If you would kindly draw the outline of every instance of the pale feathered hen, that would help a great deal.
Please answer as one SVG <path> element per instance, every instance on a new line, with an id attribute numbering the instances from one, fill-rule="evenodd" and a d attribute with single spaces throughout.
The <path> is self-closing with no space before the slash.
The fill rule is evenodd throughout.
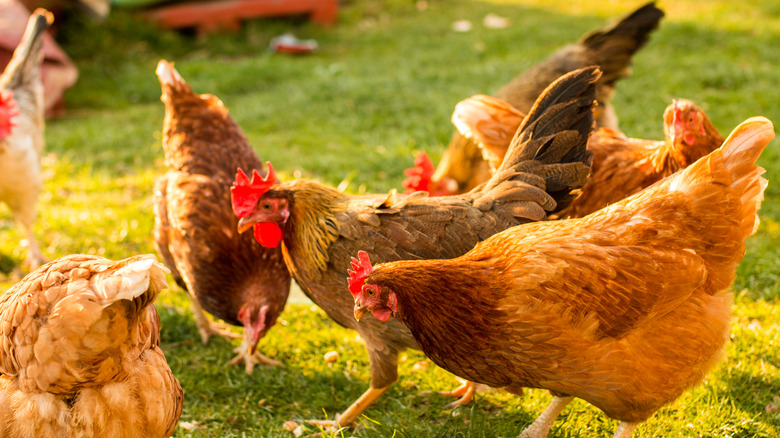
<path id="1" fill-rule="evenodd" d="M 0 297 L 0 402 L 0 438 L 107 437 L 119 438 L 144 437 L 166 437 L 172 434 L 182 410 L 182 389 L 173 375 L 159 346 L 160 322 L 153 303 L 159 292 L 167 287 L 164 277 L 164 267 L 150 255 L 135 256 L 118 262 L 91 255 L 70 255 L 56 260 L 32 272 Z"/>
<path id="2" fill-rule="evenodd" d="M 33 268 L 45 262 L 32 229 L 36 216 L 36 205 L 39 193 L 42 188 L 40 161 L 44 146 L 44 115 L 43 86 L 41 81 L 40 68 L 43 56 L 41 49 L 43 34 L 53 19 L 51 14 L 42 9 L 37 9 L 30 17 L 23 38 L 14 52 L 13 56 L 0 78 L 0 201 L 8 205 L 15 219 L 24 229 L 28 247 L 26 263 Z"/>

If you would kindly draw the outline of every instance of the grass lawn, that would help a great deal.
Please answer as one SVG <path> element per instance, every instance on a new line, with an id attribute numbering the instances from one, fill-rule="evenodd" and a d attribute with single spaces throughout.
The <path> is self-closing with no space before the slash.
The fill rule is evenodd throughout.
<path id="1" fill-rule="evenodd" d="M 382 192 L 399 185 L 417 150 L 428 150 L 437 161 L 451 135 L 450 114 L 455 102 L 476 93 L 490 93 L 561 46 L 641 5 L 641 1 L 443 0 L 343 0 L 337 26 L 325 29 L 298 19 L 259 20 L 247 23 L 239 33 L 202 38 L 158 29 L 119 10 L 101 25 L 73 17 L 63 20 L 58 39 L 80 68 L 80 81 L 67 94 L 67 115 L 47 124 L 46 186 L 41 198 L 36 233 L 49 259 L 73 253 L 99 254 L 114 259 L 152 252 L 152 182 L 165 172 L 160 142 L 163 108 L 154 69 L 159 58 L 170 59 L 196 92 L 219 95 L 262 158 L 272 161 L 281 178 L 315 178 L 333 185 L 348 181 L 348 192 Z M 238 341 L 212 340 L 207 346 L 201 345 L 184 292 L 173 285 L 156 303 L 163 321 L 163 349 L 186 394 L 182 421 L 197 424 L 193 430 L 177 429 L 176 437 L 242 437 L 293 436 L 281 426 L 287 420 L 333 417 L 366 389 L 369 375 L 366 351 L 355 333 L 335 325 L 317 307 L 297 299 L 290 303 L 278 323 L 258 348 L 287 365 L 279 369 L 258 369 L 250 376 L 239 367 L 224 367 Z M 743 119 L 760 114 L 780 124 L 780 5 L 762 0 L 661 1 L 667 15 L 649 43 L 636 57 L 633 76 L 620 82 L 614 102 L 625 134 L 636 137 L 662 139 L 661 113 L 672 98 L 689 98 L 701 105 L 724 136 Z M 637 437 L 780 437 L 780 412 L 769 413 L 764 410 L 780 393 L 780 146 L 775 140 L 760 159 L 769 180 L 758 233 L 749 239 L 747 252 L 738 272 L 732 334 L 725 358 L 701 385 L 661 410 L 633 434 Z M 338 437 L 513 437 L 534 419 L 551 399 L 545 391 L 530 389 L 522 399 L 499 391 L 479 396 L 472 406 L 450 411 L 442 410 L 449 401 L 436 396 L 418 396 L 419 391 L 453 389 L 454 377 L 432 365 L 412 368 L 425 357 L 414 350 L 401 357 L 399 382 L 365 414 L 361 428 L 339 432 Z M 575 401 L 554 424 L 550 437 L 611 436 L 617 423 L 583 401 Z M 3 205 L 0 209 L 0 288 L 17 282 L 24 251 L 18 244 L 22 236 Z M 299 58 L 268 53 L 269 39 L 287 31 L 319 41 L 320 51 Z M 511 19 L 510 28 L 488 30 L 481 22 L 489 12 Z M 475 24 L 469 33 L 453 32 L 451 23 L 465 18 Z M 338 361 L 325 363 L 323 354 L 338 351 Z"/>

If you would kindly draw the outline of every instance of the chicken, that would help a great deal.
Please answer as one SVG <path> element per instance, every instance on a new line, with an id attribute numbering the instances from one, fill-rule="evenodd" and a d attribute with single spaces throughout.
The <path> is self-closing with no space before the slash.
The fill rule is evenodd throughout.
<path id="1" fill-rule="evenodd" d="M 169 171 L 156 181 L 154 242 L 156 249 L 180 286 L 189 292 L 197 325 L 204 343 L 214 334 L 233 336 L 229 331 L 210 322 L 203 313 L 203 309 L 226 322 L 244 327 L 244 337 L 233 364 L 243 361 L 247 372 L 251 373 L 256 364 L 280 365 L 278 361 L 265 357 L 256 350 L 259 341 L 275 323 L 284 308 L 290 289 L 291 277 L 285 265 L 279 248 L 265 249 L 248 235 L 241 236 L 236 230 L 238 220 L 232 213 L 229 187 L 236 169 L 262 169 L 262 164 L 240 129 L 231 118 L 220 100 L 212 95 L 196 95 L 171 65 L 163 60 L 158 63 L 157 73 L 163 91 L 162 97 L 166 110 L 162 142 Z"/>
<path id="2" fill-rule="evenodd" d="M 582 217 L 626 197 L 687 166 L 716 149 L 723 143 L 723 139 L 704 112 L 690 100 L 673 100 L 663 113 L 665 139 L 661 141 L 628 138 L 620 132 L 605 128 L 598 129 L 588 140 L 588 149 L 594 154 L 591 177 L 582 190 L 581 194 L 572 204 L 568 212 L 569 217 Z M 501 100 L 490 96 L 477 95 L 458 103 L 453 114 L 453 122 L 464 136 L 471 138 L 480 146 L 484 158 L 492 169 L 498 168 L 513 136 L 525 116 L 515 108 Z"/>
<path id="3" fill-rule="evenodd" d="M 275 177 L 271 170 L 265 180 L 256 175 L 250 181 L 240 173 L 233 188 L 234 213 L 240 218 L 239 227 L 243 231 L 253 228 L 256 238 L 266 246 L 282 245 L 285 261 L 302 290 L 335 321 L 341 325 L 358 331 L 368 350 L 371 376 L 370 388 L 346 411 L 333 422 L 316 422 L 328 428 L 349 425 L 378 397 L 397 380 L 398 353 L 408 348 L 420 348 L 403 324 L 356 323 L 352 317 L 352 298 L 343 287 L 346 257 L 360 248 L 368 247 L 383 261 L 426 258 L 446 258 L 463 254 L 479 241 L 499 231 L 521 223 L 544 219 L 547 214 L 565 207 L 572 197 L 570 193 L 587 179 L 590 158 L 584 145 L 593 123 L 592 108 L 595 96 L 595 82 L 601 73 L 594 67 L 568 74 L 554 83 L 545 91 L 528 117 L 502 166 L 485 186 L 466 195 L 431 198 L 423 191 L 410 194 L 350 195 L 312 181 L 298 180 L 274 184 Z"/>
<path id="4" fill-rule="evenodd" d="M 582 217 L 633 194 L 687 166 L 721 146 L 723 139 L 704 112 L 690 100 L 676 100 L 666 108 L 663 115 L 665 140 L 656 141 L 628 138 L 618 132 L 602 128 L 591 136 L 588 147 L 594 154 L 591 178 L 583 188 L 582 193 L 572 204 L 568 212 L 569 217 Z"/>
<path id="5" fill-rule="evenodd" d="M 664 13 L 651 2 L 627 16 L 614 25 L 588 33 L 577 43 L 562 48 L 529 70 L 516 77 L 497 92 L 496 97 L 506 101 L 523 113 L 530 111 L 532 104 L 543 89 L 558 77 L 572 70 L 593 65 L 599 66 L 604 73 L 598 85 L 597 94 L 598 104 L 596 117 L 598 126 L 617 129 L 617 118 L 610 102 L 618 80 L 629 75 L 633 55 L 647 43 L 650 33 L 656 29 Z M 414 189 L 423 190 L 426 184 L 441 185 L 440 181 L 444 182 L 445 187 L 452 187 L 456 182 L 458 189 L 445 194 L 463 193 L 490 179 L 490 171 L 475 143 L 455 132 L 432 177 L 432 183 L 424 182 Z"/>
<path id="6" fill-rule="evenodd" d="M 163 266 L 150 255 L 136 256 L 117 262 L 91 255 L 71 255 L 56 260 L 32 272 L 0 297 L 0 393 L 4 408 L 0 412 L 0 438 L 113 437 L 117 438 L 146 437 L 162 438 L 172 435 L 182 411 L 183 390 L 169 368 L 160 346 L 160 322 L 153 303 L 160 291 L 166 287 Z"/>
<path id="7" fill-rule="evenodd" d="M 689 388 L 699 384 L 721 357 L 728 338 L 730 313 L 733 295 L 729 288 L 736 275 L 736 267 L 744 255 L 746 238 L 755 232 L 766 182 L 754 162 L 774 136 L 772 123 L 759 116 L 738 126 L 721 148 L 674 175 L 633 196 L 583 218 L 521 225 L 491 236 L 461 257 L 448 260 L 397 261 L 371 267 L 368 254 L 361 251 L 351 265 L 349 287 L 354 296 L 354 317 L 369 324 L 394 317 L 408 327 L 429 359 L 458 376 L 497 387 L 532 387 L 549 389 L 555 397 L 547 409 L 520 437 L 545 437 L 554 419 L 574 397 L 582 398 L 621 422 L 614 437 L 628 437 L 641 422 Z M 375 317 L 361 319 L 368 311 Z"/>
<path id="8" fill-rule="evenodd" d="M 42 37 L 52 19 L 52 15 L 42 9 L 37 9 L 30 17 L 23 37 L 13 55 L 12 59 L 0 77 L 0 120 L 0 125 L 4 125 L 0 132 L 0 194 L 0 200 L 6 204 L 17 222 L 24 228 L 27 245 L 27 254 L 25 262 L 32 269 L 45 262 L 32 228 L 36 218 L 36 205 L 42 186 L 40 159 L 44 148 L 44 121 L 43 88 L 40 74 Z"/>

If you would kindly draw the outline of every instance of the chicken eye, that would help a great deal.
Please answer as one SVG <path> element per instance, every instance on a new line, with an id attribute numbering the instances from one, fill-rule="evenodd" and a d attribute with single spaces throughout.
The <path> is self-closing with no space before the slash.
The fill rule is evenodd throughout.
<path id="1" fill-rule="evenodd" d="M 370 296 L 374 296 L 374 292 L 375 293 L 373 289 L 369 289 L 368 288 L 367 293 Z"/>
<path id="2" fill-rule="evenodd" d="M 263 203 L 261 207 L 264 210 L 270 210 L 272 206 L 273 205 L 269 202 L 267 201 Z"/>

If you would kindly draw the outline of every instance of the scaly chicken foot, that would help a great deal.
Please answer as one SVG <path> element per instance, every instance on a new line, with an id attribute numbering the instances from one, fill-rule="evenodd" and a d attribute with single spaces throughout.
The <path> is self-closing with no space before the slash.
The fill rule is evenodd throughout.
<path id="1" fill-rule="evenodd" d="M 393 385 L 389 385 L 383 388 L 370 388 L 363 394 L 343 413 L 337 416 L 335 421 L 331 420 L 307 420 L 306 423 L 321 427 L 329 432 L 335 432 L 342 427 L 351 426 L 367 407 L 372 404 L 375 400 L 387 391 Z"/>
<path id="2" fill-rule="evenodd" d="M 639 424 L 640 423 L 630 423 L 624 421 L 619 424 L 614 434 L 613 438 L 629 438 L 630 436 Z"/>
<path id="3" fill-rule="evenodd" d="M 228 326 L 223 325 L 210 321 L 207 317 L 204 311 L 194 296 L 189 295 L 192 306 L 193 316 L 202 340 L 203 344 L 207 344 L 209 340 L 212 336 L 220 336 L 227 339 L 235 339 L 242 336 L 229 330 Z"/>
<path id="4" fill-rule="evenodd" d="M 236 365 L 243 362 L 245 365 L 245 370 L 247 374 L 252 374 L 254 369 L 255 365 L 260 364 L 271 366 L 283 366 L 282 362 L 266 357 L 258 351 L 254 351 L 254 353 L 250 353 L 249 345 L 245 339 L 240 346 L 233 350 L 237 355 L 227 363 L 230 365 Z"/>
<path id="5" fill-rule="evenodd" d="M 471 382 L 464 379 L 458 378 L 458 380 L 462 385 L 452 391 L 439 391 L 438 394 L 443 396 L 452 397 L 461 397 L 457 400 L 448 404 L 443 408 L 448 409 L 454 409 L 458 407 L 467 405 L 471 403 L 475 394 L 481 385 L 477 383 Z M 418 395 L 427 395 L 431 394 L 431 391 L 423 391 Z"/>
<path id="6" fill-rule="evenodd" d="M 563 410 L 575 397 L 561 397 L 555 396 L 543 413 L 527 428 L 520 434 L 519 438 L 544 438 L 548 435 L 550 427 Z"/>

